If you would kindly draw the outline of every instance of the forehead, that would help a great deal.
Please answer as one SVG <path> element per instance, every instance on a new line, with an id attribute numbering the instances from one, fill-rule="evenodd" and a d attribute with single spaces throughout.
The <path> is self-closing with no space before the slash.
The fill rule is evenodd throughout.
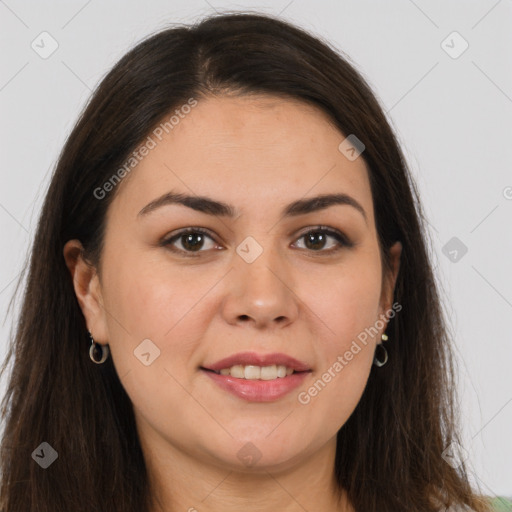
<path id="1" fill-rule="evenodd" d="M 151 148 L 132 171 L 127 182 L 122 184 L 114 203 L 125 211 L 137 209 L 137 213 L 146 203 L 171 190 L 189 194 L 206 195 L 237 206 L 241 210 L 258 207 L 261 211 L 263 198 L 270 209 L 274 205 L 280 210 L 282 205 L 300 198 L 320 194 L 340 192 L 350 194 L 363 204 L 369 219 L 373 218 L 372 202 L 366 165 L 362 157 L 350 161 L 338 148 L 345 137 L 323 111 L 300 101 L 264 95 L 202 99 L 193 107 L 181 110 L 169 114 L 149 136 Z"/>

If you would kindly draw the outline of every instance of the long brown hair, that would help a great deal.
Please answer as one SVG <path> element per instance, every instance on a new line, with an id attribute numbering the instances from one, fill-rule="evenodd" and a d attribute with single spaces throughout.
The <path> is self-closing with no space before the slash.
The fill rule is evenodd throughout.
<path id="1" fill-rule="evenodd" d="M 335 477 L 358 512 L 435 512 L 451 505 L 465 505 L 478 512 L 488 511 L 487 500 L 471 488 L 465 464 L 456 465 L 445 462 L 444 451 L 459 441 L 451 341 L 427 249 L 427 230 L 418 194 L 397 140 L 369 86 L 349 62 L 325 42 L 284 21 L 260 14 L 229 13 L 213 16 L 194 25 L 168 28 L 147 38 L 126 54 L 101 81 L 72 131 L 60 155 L 46 195 L 33 245 L 20 313 L 1 373 L 14 361 L 1 411 L 5 422 L 1 448 L 0 512 L 94 512 L 143 512 L 149 510 L 149 487 L 144 459 L 136 431 L 132 405 L 109 358 L 104 365 L 93 365 L 88 356 L 90 340 L 63 256 L 63 245 L 72 238 L 81 240 L 86 258 L 95 265 L 100 263 L 106 212 L 116 190 L 99 199 L 95 194 L 161 121 L 190 99 L 214 95 L 263 93 L 305 101 L 324 111 L 344 136 L 355 134 L 365 146 L 362 156 L 368 165 L 379 243 L 385 270 L 389 270 L 388 250 L 397 239 L 404 247 L 393 299 L 403 307 L 387 327 L 389 362 L 381 368 L 373 368 L 359 404 L 337 435 Z M 45 470 L 36 462 L 35 451 L 48 450 L 47 443 L 57 452 L 58 459 Z"/>

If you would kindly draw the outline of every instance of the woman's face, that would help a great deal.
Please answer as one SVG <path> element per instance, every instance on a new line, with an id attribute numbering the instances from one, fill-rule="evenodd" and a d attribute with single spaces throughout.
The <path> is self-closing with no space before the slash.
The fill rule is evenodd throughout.
<path id="1" fill-rule="evenodd" d="M 334 440 L 337 432 L 354 411 L 369 377 L 376 343 L 381 342 L 382 322 L 376 336 L 362 336 L 391 306 L 401 244 L 394 246 L 395 274 L 383 280 L 368 173 L 363 158 L 338 148 L 345 138 L 320 111 L 301 103 L 267 96 L 203 99 L 163 137 L 151 136 L 155 144 L 120 185 L 108 212 L 100 278 L 95 274 L 80 302 L 95 341 L 108 344 L 118 375 L 133 405 L 142 444 L 173 450 L 199 460 L 237 469 L 256 463 L 261 467 L 283 469 L 307 459 Z M 303 372 L 276 378 L 277 364 L 294 367 L 282 354 L 304 363 Z M 354 203 L 312 201 L 316 196 L 344 194 Z M 158 199 L 170 193 L 191 197 L 186 205 Z M 266 379 L 247 380 L 239 378 L 275 364 L 276 368 L 262 370 Z M 207 371 L 220 361 L 220 368 L 237 366 L 228 376 Z M 256 356 L 253 361 L 238 355 L 249 352 Z M 190 234 L 178 236 L 185 228 L 194 228 Z"/>

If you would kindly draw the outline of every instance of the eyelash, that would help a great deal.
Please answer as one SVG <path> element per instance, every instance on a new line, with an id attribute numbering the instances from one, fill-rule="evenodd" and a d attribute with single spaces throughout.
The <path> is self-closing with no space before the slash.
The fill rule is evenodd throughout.
<path id="1" fill-rule="evenodd" d="M 343 233 L 324 226 L 317 226 L 301 234 L 297 239 L 297 241 L 311 233 L 320 233 L 325 234 L 334 238 L 339 242 L 340 246 L 336 248 L 327 250 L 310 251 L 314 253 L 326 253 L 329 255 L 337 252 L 344 248 L 352 248 L 355 244 L 348 239 Z M 183 236 L 189 234 L 195 234 L 199 233 L 207 236 L 215 241 L 208 230 L 198 227 L 190 227 L 180 231 L 168 239 L 162 241 L 160 245 L 169 248 L 172 252 L 179 253 L 187 257 L 198 257 L 203 252 L 207 252 L 202 250 L 196 251 L 187 251 L 172 247 L 174 241 L 178 240 Z M 309 249 L 301 249 L 306 251 Z"/>

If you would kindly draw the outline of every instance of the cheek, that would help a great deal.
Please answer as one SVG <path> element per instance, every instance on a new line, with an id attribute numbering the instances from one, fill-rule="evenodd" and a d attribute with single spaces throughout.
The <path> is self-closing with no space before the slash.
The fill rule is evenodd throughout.
<path id="1" fill-rule="evenodd" d="M 173 407 L 189 405 L 191 410 L 198 406 L 193 401 L 189 403 L 190 395 L 187 391 L 189 374 L 202 327 L 194 319 L 198 311 L 203 311 L 201 299 L 212 285 L 206 278 L 192 281 L 178 270 L 170 271 L 169 265 L 153 264 L 142 258 L 124 254 L 115 265 L 105 266 L 105 300 L 112 358 L 123 386 L 135 407 L 146 418 L 160 417 L 163 425 L 168 424 L 172 418 Z"/>
<path id="2" fill-rule="evenodd" d="M 162 379 L 170 378 L 166 370 L 175 375 L 177 368 L 181 373 L 190 359 L 193 349 L 193 339 L 197 338 L 194 325 L 190 320 L 195 305 L 205 293 L 206 284 L 202 287 L 196 282 L 187 281 L 179 270 L 171 271 L 168 264 L 151 261 L 143 255 L 127 251 L 122 254 L 111 254 L 109 259 L 105 258 L 103 292 L 109 335 L 109 342 L 115 364 L 120 376 L 131 372 L 148 391 L 161 388 Z"/>
<path id="3" fill-rule="evenodd" d="M 322 330 L 324 340 L 329 340 L 327 352 L 332 359 L 334 353 L 338 354 L 348 350 L 353 339 L 375 324 L 379 317 L 379 310 L 381 290 L 381 282 L 380 263 L 373 253 L 367 253 L 352 260 L 338 269 L 311 277 L 303 281 L 301 289 L 301 296 L 306 297 L 305 301 L 311 311 L 315 313 L 319 320 L 317 323 Z"/>
<path id="4" fill-rule="evenodd" d="M 207 275 L 201 277 L 200 271 L 193 274 L 185 272 L 177 266 L 173 266 L 164 257 L 152 258 L 146 253 L 133 251 L 110 256 L 109 263 L 105 265 L 105 303 L 115 317 L 134 338 L 153 338 L 161 340 L 168 337 L 177 324 L 189 314 L 211 285 Z M 115 319 L 109 319 L 111 325 Z"/>
<path id="5" fill-rule="evenodd" d="M 333 433 L 343 425 L 354 411 L 362 395 L 372 368 L 376 340 L 373 328 L 377 319 L 376 312 L 378 301 L 378 294 L 369 289 L 362 287 L 349 296 L 349 289 L 344 289 L 343 293 L 331 297 L 336 308 L 329 308 L 331 302 L 327 302 L 320 315 L 329 326 L 328 335 L 323 335 L 321 344 L 316 344 L 317 360 L 321 361 L 312 379 L 302 389 L 297 402 L 317 418 L 322 418 L 324 423 L 319 425 L 319 429 L 324 428 Z"/>
<path id="6" fill-rule="evenodd" d="M 315 313 L 317 329 L 312 335 L 323 342 L 313 344 L 320 365 L 308 385 L 302 388 L 298 401 L 306 411 L 314 411 L 315 417 L 322 418 L 332 431 L 340 428 L 352 413 L 361 397 L 367 382 L 372 366 L 376 336 L 375 324 L 379 319 L 379 304 L 381 289 L 380 261 L 374 254 L 369 252 L 327 276 L 316 275 L 315 279 L 303 281 L 302 296 L 308 297 L 306 302 L 309 309 Z"/>

